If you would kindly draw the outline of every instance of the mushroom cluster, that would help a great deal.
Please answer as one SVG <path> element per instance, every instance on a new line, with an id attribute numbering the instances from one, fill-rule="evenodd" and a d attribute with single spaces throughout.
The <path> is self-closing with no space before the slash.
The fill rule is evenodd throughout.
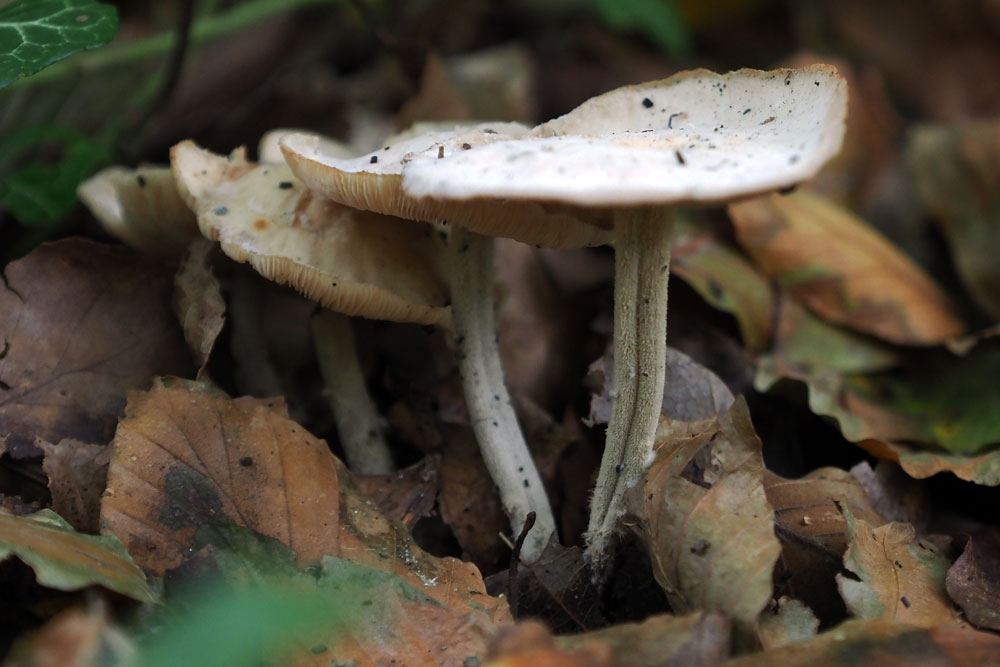
<path id="1" fill-rule="evenodd" d="M 723 75 L 697 69 L 660 81 L 621 88 L 589 100 L 566 115 L 531 128 L 512 123 L 419 127 L 387 140 L 380 150 L 347 158 L 341 148 L 319 137 L 284 133 L 278 142 L 287 164 L 253 165 L 238 152 L 228 158 L 210 155 L 186 141 L 172 151 L 174 177 L 204 236 L 219 241 L 227 254 L 343 313 L 433 323 L 451 328 L 471 422 L 515 535 L 532 511 L 537 519 L 523 544 L 521 558 L 534 562 L 557 532 L 554 517 L 504 386 L 494 319 L 492 237 L 501 236 L 540 246 L 566 248 L 613 243 L 616 250 L 613 405 L 587 533 L 588 557 L 600 572 L 622 515 L 624 491 L 638 481 L 649 461 L 663 394 L 666 347 L 667 286 L 674 206 L 719 204 L 793 186 L 809 178 L 840 149 L 846 111 L 846 85 L 833 67 L 821 66 L 770 71 L 741 70 Z M 375 460 L 380 469 L 392 464 L 390 454 L 366 452 L 359 460 Z M 359 305 L 378 292 L 388 296 L 376 313 Z M 350 252 L 328 251 L 352 236 L 359 239 Z M 264 207 L 261 192 L 279 191 Z M 336 330 L 329 321 L 317 330 Z"/>

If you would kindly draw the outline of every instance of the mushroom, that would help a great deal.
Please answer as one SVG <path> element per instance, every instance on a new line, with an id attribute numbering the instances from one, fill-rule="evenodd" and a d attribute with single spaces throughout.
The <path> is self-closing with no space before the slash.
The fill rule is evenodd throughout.
<path id="1" fill-rule="evenodd" d="M 649 462 L 663 394 L 666 336 L 667 293 L 673 206 L 718 204 L 793 186 L 813 176 L 840 148 L 846 112 L 846 85 L 833 66 L 818 66 L 770 71 L 742 70 L 724 74 L 695 69 L 664 80 L 621 88 L 591 99 L 564 116 L 542 124 L 520 137 L 446 153 L 443 157 L 413 156 L 402 169 L 404 191 L 429 206 L 460 200 L 470 206 L 477 201 L 540 202 L 588 207 L 613 212 L 616 255 L 613 404 L 600 471 L 593 497 L 587 539 L 587 554 L 598 573 L 606 565 L 609 548 L 624 510 L 624 490 L 637 483 Z"/>
<path id="2" fill-rule="evenodd" d="M 348 465 L 362 474 L 386 473 L 393 469 L 391 452 L 381 438 L 382 422 L 368 395 L 357 361 L 350 323 L 336 313 L 405 322 L 449 326 L 451 318 L 447 302 L 447 287 L 440 264 L 441 244 L 431 227 L 342 206 L 306 189 L 285 164 L 255 164 L 247 161 L 241 148 L 226 158 L 184 141 L 171 149 L 172 168 L 181 194 L 195 212 L 202 235 L 219 242 L 223 253 L 240 262 L 247 262 L 268 279 L 291 286 L 327 308 L 312 321 L 318 356 L 327 386 Z"/>
<path id="3" fill-rule="evenodd" d="M 497 487 L 515 535 L 520 533 L 529 512 L 537 514 L 535 523 L 522 546 L 521 557 L 525 562 L 535 562 L 555 532 L 555 520 L 545 491 L 522 434 L 503 379 L 494 318 L 492 236 L 506 236 L 529 243 L 554 247 L 576 247 L 606 243 L 610 238 L 610 217 L 589 210 L 579 214 L 570 208 L 527 202 L 442 202 L 415 199 L 403 193 L 401 173 L 409 160 L 419 153 L 435 160 L 440 156 L 471 151 L 474 146 L 511 140 L 524 135 L 527 129 L 513 122 L 441 129 L 437 126 L 419 127 L 386 141 L 382 149 L 354 159 L 343 159 L 325 150 L 316 138 L 304 135 L 285 136 L 280 142 L 289 166 L 309 187 L 347 205 L 418 221 L 441 221 L 448 229 L 450 284 L 454 338 L 470 420 L 487 467 Z"/>

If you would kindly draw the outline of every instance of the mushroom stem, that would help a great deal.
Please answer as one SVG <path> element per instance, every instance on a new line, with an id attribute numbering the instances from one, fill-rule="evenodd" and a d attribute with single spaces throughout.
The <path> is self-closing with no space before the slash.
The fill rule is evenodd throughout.
<path id="1" fill-rule="evenodd" d="M 535 512 L 536 520 L 520 551 L 521 560 L 527 563 L 536 561 L 555 532 L 555 520 L 540 477 L 518 424 L 504 380 L 500 358 L 493 303 L 493 239 L 456 227 L 451 230 L 449 246 L 452 257 L 452 308 L 456 354 L 471 423 L 486 466 L 498 489 L 501 501 L 510 520 L 514 536 L 519 534 L 529 512 Z"/>
<path id="2" fill-rule="evenodd" d="M 349 468 L 355 473 L 372 475 L 393 472 L 394 466 L 392 454 L 384 438 L 385 424 L 368 392 L 358 358 L 350 317 L 323 308 L 312 320 L 312 330 L 317 358 L 325 384 L 325 394 L 330 402 L 340 442 Z"/>
<path id="3" fill-rule="evenodd" d="M 600 573 L 606 564 L 610 544 L 624 510 L 624 492 L 638 482 L 650 461 L 664 390 L 669 263 L 673 228 L 672 210 L 661 208 L 645 207 L 618 211 L 615 216 L 614 367 L 611 393 L 612 407 L 601 466 L 591 505 L 591 513 L 587 536 L 587 555 L 595 570 Z"/>

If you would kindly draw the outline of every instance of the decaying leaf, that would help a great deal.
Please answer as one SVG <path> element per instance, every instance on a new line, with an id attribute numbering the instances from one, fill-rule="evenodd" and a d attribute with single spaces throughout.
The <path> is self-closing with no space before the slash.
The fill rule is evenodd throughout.
<path id="1" fill-rule="evenodd" d="M 406 468 L 384 475 L 358 476 L 355 481 L 360 491 L 378 504 L 380 510 L 388 519 L 402 523 L 407 528 L 412 528 L 417 521 L 430 515 L 440 491 L 440 457 L 426 457 L 420 461 Z"/>
<path id="2" fill-rule="evenodd" d="M 729 656 L 730 622 L 724 615 L 696 612 L 685 616 L 656 615 L 638 623 L 623 623 L 604 629 L 578 634 L 553 637 L 545 627 L 536 622 L 528 621 L 505 629 L 496 637 L 488 655 L 486 666 L 501 667 L 654 667 L 662 665 L 713 665 Z"/>
<path id="3" fill-rule="evenodd" d="M 800 479 L 786 479 L 765 470 L 764 486 L 768 500 L 775 512 L 775 531 L 783 547 L 776 575 L 779 591 L 805 603 L 827 624 L 842 620 L 845 610 L 837 590 L 835 576 L 842 570 L 843 556 L 848 543 L 846 522 L 836 503 L 843 503 L 854 513 L 876 527 L 885 522 L 873 508 L 862 485 L 846 471 L 828 467 L 815 470 Z"/>
<path id="4" fill-rule="evenodd" d="M 760 442 L 753 430 L 745 402 L 739 398 L 729 411 L 716 419 L 701 423 L 702 431 L 689 436 L 657 441 L 654 461 L 639 484 L 627 496 L 629 512 L 638 518 L 634 527 L 648 548 L 655 576 L 676 614 L 699 609 L 729 613 L 738 627 L 748 631 L 770 599 L 772 570 L 782 548 L 774 534 L 774 512 L 765 495 Z"/>
<path id="5" fill-rule="evenodd" d="M 767 275 L 776 279 L 798 299 L 827 320 L 901 344 L 922 345 L 936 344 L 963 333 L 964 328 L 947 296 L 923 270 L 871 227 L 845 209 L 818 195 L 801 191 L 790 195 L 767 195 L 729 206 L 740 243 Z"/>
<path id="6" fill-rule="evenodd" d="M 962 609 L 967 619 L 976 626 L 987 629 L 1000 630 L 1000 529 L 990 528 L 973 535 L 968 541 L 962 554 L 948 570 L 945 582 L 948 594 Z"/>
<path id="7" fill-rule="evenodd" d="M 847 607 L 854 616 L 865 619 L 882 619 L 908 625 L 928 628 L 946 625 L 967 626 L 954 609 L 945 591 L 945 575 L 950 563 L 929 541 L 918 539 L 911 525 L 893 522 L 876 528 L 843 507 L 850 542 L 844 556 L 844 566 L 853 576 L 837 575 L 837 582 Z"/>
<path id="8" fill-rule="evenodd" d="M 248 527 L 292 549 L 299 565 L 320 564 L 326 556 L 377 579 L 389 581 L 401 591 L 419 590 L 419 596 L 401 592 L 402 598 L 387 603 L 393 611 L 385 626 L 397 629 L 376 645 L 368 634 L 336 646 L 338 660 L 357 660 L 359 665 L 375 665 L 379 659 L 400 660 L 405 648 L 423 660 L 412 664 L 455 664 L 485 648 L 485 638 L 510 617 L 504 601 L 488 596 L 476 566 L 449 558 L 439 559 L 423 552 L 402 527 L 385 519 L 374 503 L 358 493 L 349 472 L 330 452 L 326 443 L 313 437 L 274 406 L 255 399 L 232 399 L 206 384 L 164 379 L 148 392 L 131 395 L 127 416 L 119 426 L 101 518 L 107 530 L 120 536 L 143 567 L 159 573 L 183 563 L 200 529 L 220 523 Z M 461 633 L 450 641 L 436 633 Z"/>
<path id="9" fill-rule="evenodd" d="M 1000 319 L 1000 262 L 997 258 L 997 250 L 1000 246 L 1000 122 L 992 120 L 948 125 L 917 125 L 908 138 L 907 159 L 921 202 L 940 224 L 950 247 L 957 271 L 977 304 L 996 319 Z"/>
<path id="10" fill-rule="evenodd" d="M 225 303 L 222 296 L 220 283 L 213 273 L 209 261 L 212 244 L 203 238 L 189 245 L 174 279 L 174 289 L 173 308 L 200 373 L 204 369 L 216 340 L 225 322 Z"/>
<path id="11" fill-rule="evenodd" d="M 39 584 L 61 590 L 78 590 L 95 584 L 143 602 L 153 602 L 157 597 L 149 587 L 143 574 L 130 557 L 120 541 L 112 535 L 92 536 L 76 532 L 67 522 L 50 510 L 45 509 L 28 516 L 17 517 L 0 510 L 0 561 L 14 555 L 33 568 Z"/>
<path id="12" fill-rule="evenodd" d="M 166 373 L 185 374 L 190 368 L 189 356 L 169 309 L 170 273 L 167 267 L 125 248 L 104 245 L 80 239 L 69 239 L 41 246 L 25 258 L 8 264 L 5 271 L 6 285 L 0 292 L 0 416 L 9 456 L 16 458 L 40 454 L 33 444 L 35 436 L 55 443 L 67 437 L 95 443 L 109 442 L 128 390 L 148 387 L 154 375 Z"/>
<path id="13" fill-rule="evenodd" d="M 111 445 L 95 445 L 67 439 L 54 444 L 39 440 L 35 443 L 44 453 L 43 468 L 48 478 L 53 510 L 79 531 L 91 533 L 99 532 L 100 501 L 105 485 L 111 453 Z"/>
<path id="14" fill-rule="evenodd" d="M 801 601 L 783 596 L 776 601 L 772 609 L 765 610 L 760 616 L 757 623 L 757 635 L 762 647 L 766 651 L 786 645 L 808 641 L 816 635 L 820 622 L 810 608 Z"/>
<path id="15" fill-rule="evenodd" d="M 884 620 L 872 621 L 850 620 L 804 643 L 793 643 L 767 651 L 745 656 L 721 663 L 725 667 L 814 667 L 821 666 L 884 667 L 892 665 L 922 665 L 939 667 L 977 667 L 996 663 L 1000 658 L 1000 638 L 992 634 L 949 626 L 925 628 Z"/>

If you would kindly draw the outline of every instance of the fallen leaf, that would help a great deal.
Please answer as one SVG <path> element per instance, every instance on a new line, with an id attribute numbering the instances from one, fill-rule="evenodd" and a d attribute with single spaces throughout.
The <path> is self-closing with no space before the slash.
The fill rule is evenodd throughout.
<path id="1" fill-rule="evenodd" d="M 105 487 L 108 466 L 111 456 L 111 446 L 89 444 L 75 440 L 65 439 L 54 445 L 38 439 L 35 444 L 44 452 L 43 469 L 48 477 L 53 510 L 79 531 L 90 533 L 99 533 L 100 499 Z"/>
<path id="2" fill-rule="evenodd" d="M 954 609 L 945 591 L 945 575 L 950 563 L 929 541 L 918 539 L 912 525 L 893 522 L 876 528 L 860 517 L 855 517 L 849 508 L 843 507 L 850 542 L 844 556 L 844 566 L 853 576 L 837 575 L 838 587 L 850 612 L 858 618 L 890 620 L 897 623 L 926 628 L 947 625 L 967 627 Z"/>
<path id="3" fill-rule="evenodd" d="M 730 622 L 724 615 L 696 612 L 685 616 L 658 615 L 652 616 L 640 623 L 623 623 L 607 628 L 583 633 L 553 637 L 544 625 L 534 621 L 528 621 L 505 629 L 495 638 L 484 667 L 655 667 L 662 665 L 713 665 L 729 656 Z"/>
<path id="4" fill-rule="evenodd" d="M 907 165 L 912 173 L 919 199 L 940 225 L 949 246 L 956 270 L 976 303 L 996 320 L 1000 320 L 1000 264 L 995 253 L 1000 246 L 1000 121 L 967 122 L 951 125 L 918 125 L 910 133 L 906 150 Z"/>
<path id="5" fill-rule="evenodd" d="M 964 328 L 947 296 L 924 271 L 869 225 L 830 200 L 803 190 L 789 195 L 767 195 L 731 205 L 728 210 L 741 244 L 768 276 L 773 277 L 797 298 L 825 319 L 899 344 L 926 345 L 941 343 L 964 332 Z"/>
<path id="6" fill-rule="evenodd" d="M 19 517 L 0 511 L 0 561 L 14 555 L 31 567 L 41 585 L 60 590 L 79 590 L 95 584 L 143 602 L 156 602 L 156 595 L 149 587 L 141 570 L 137 567 L 120 541 L 112 535 L 92 536 L 76 532 L 66 521 L 50 510 L 45 509 L 31 515 Z"/>
<path id="7" fill-rule="evenodd" d="M 757 635 L 764 651 L 792 644 L 805 642 L 816 636 L 820 624 L 819 620 L 808 606 L 799 600 L 783 596 L 776 601 L 774 608 L 763 611 L 757 621 Z"/>
<path id="8" fill-rule="evenodd" d="M 383 475 L 356 476 L 355 482 L 362 493 L 376 502 L 380 510 L 388 519 L 399 522 L 410 530 L 420 519 L 430 516 L 440 491 L 440 457 L 426 457 L 420 461 L 406 468 Z"/>
<path id="9" fill-rule="evenodd" d="M 867 461 L 862 461 L 851 468 L 850 473 L 863 487 L 875 511 L 887 521 L 910 523 L 919 531 L 924 530 L 930 523 L 932 507 L 926 483 L 909 476 L 896 463 L 880 459 L 873 468 Z"/>
<path id="10" fill-rule="evenodd" d="M 174 288 L 173 309 L 181 326 L 189 348 L 199 369 L 199 374 L 203 372 L 216 340 L 225 322 L 225 303 L 222 296 L 220 283 L 212 271 L 209 258 L 213 245 L 205 239 L 200 239 L 189 246 L 174 277 Z"/>
<path id="11" fill-rule="evenodd" d="M 10 457 L 19 458 L 41 454 L 33 445 L 35 436 L 54 443 L 68 437 L 99 444 L 110 440 L 128 390 L 148 387 L 153 376 L 165 373 L 183 374 L 189 371 L 190 360 L 175 322 L 169 312 L 170 271 L 163 265 L 127 249 L 79 239 L 68 239 L 44 245 L 5 268 L 5 286 L 0 291 L 0 376 L 0 421 Z"/>
<path id="12" fill-rule="evenodd" d="M 124 633 L 109 622 L 103 605 L 99 600 L 86 608 L 75 607 L 60 613 L 45 624 L 41 629 L 22 639 L 11 649 L 5 664 L 38 667 L 90 667 L 102 664 L 126 663 L 134 660 L 136 651 L 131 641 Z"/>
<path id="13" fill-rule="evenodd" d="M 846 471 L 828 467 L 815 470 L 800 479 L 786 479 L 765 470 L 764 485 L 767 498 L 775 513 L 775 532 L 782 545 L 782 552 L 776 573 L 779 591 L 807 604 L 826 625 L 843 620 L 845 609 L 837 589 L 835 577 L 841 570 L 848 539 L 846 522 L 836 503 L 845 503 L 854 514 L 877 526 L 885 523 L 873 507 L 860 483 Z"/>
<path id="14" fill-rule="evenodd" d="M 372 501 L 360 495 L 349 472 L 330 452 L 325 442 L 310 435 L 275 408 L 255 399 L 231 399 L 207 384 L 168 379 L 157 383 L 151 391 L 131 395 L 126 419 L 120 423 L 101 514 L 105 529 L 122 537 L 142 566 L 159 573 L 180 564 L 195 546 L 199 527 L 230 524 L 249 528 L 293 550 L 299 566 L 320 564 L 352 572 L 348 580 L 364 574 L 400 591 L 401 598 L 385 598 L 391 616 L 377 642 L 372 634 L 336 645 L 337 659 L 368 665 L 412 655 L 416 665 L 454 664 L 485 649 L 485 638 L 510 618 L 505 602 L 487 595 L 480 574 L 474 565 L 449 558 L 439 559 L 423 552 L 404 529 L 386 519 Z M 452 640 L 444 644 L 437 630 L 456 633 Z M 316 657 L 304 664 L 329 664 L 329 657 Z M 380 627 L 375 617 L 367 619 L 368 627 Z M 397 628 L 395 635 L 384 634 L 387 626 Z M 408 607 L 407 599 L 421 608 Z"/>
<path id="15" fill-rule="evenodd" d="M 672 609 L 679 614 L 699 609 L 729 613 L 738 629 L 747 634 L 772 595 L 772 571 L 782 549 L 774 533 L 774 512 L 765 496 L 760 441 L 754 432 L 745 402 L 739 398 L 726 414 L 702 423 L 702 431 L 693 435 L 657 441 L 654 451 L 655 458 L 642 479 L 627 495 L 628 511 L 637 518 L 633 529 L 640 535 L 650 555 L 655 578 L 666 593 Z"/>
<path id="16" fill-rule="evenodd" d="M 1000 630 L 1000 532 L 995 528 L 989 528 L 970 537 L 962 554 L 948 571 L 945 582 L 948 594 L 962 609 L 969 621 L 980 628 Z"/>
<path id="17" fill-rule="evenodd" d="M 1000 658 L 1000 637 L 987 633 L 947 626 L 920 628 L 895 622 L 850 620 L 805 642 L 792 644 L 720 663 L 725 667 L 831 667 L 850 665 L 854 667 L 882 667 L 911 664 L 946 667 L 975 667 L 997 663 Z"/>

